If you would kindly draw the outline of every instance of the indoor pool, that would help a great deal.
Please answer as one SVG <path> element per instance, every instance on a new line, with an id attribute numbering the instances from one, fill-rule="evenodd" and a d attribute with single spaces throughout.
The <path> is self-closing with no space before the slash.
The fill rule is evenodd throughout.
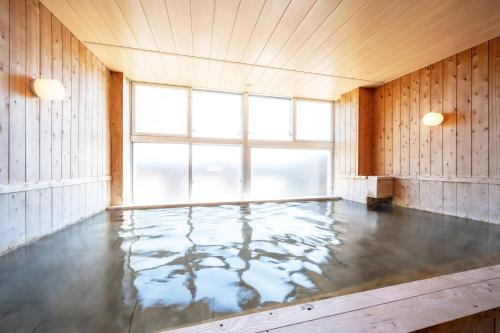
<path id="1" fill-rule="evenodd" d="M 369 211 L 364 205 L 343 201 L 319 202 L 311 201 L 129 211 L 116 211 L 103 213 L 0 258 L 0 332 L 151 332 L 236 314 L 255 309 L 355 292 L 500 263 L 500 226 L 408 209 L 387 207 Z"/>

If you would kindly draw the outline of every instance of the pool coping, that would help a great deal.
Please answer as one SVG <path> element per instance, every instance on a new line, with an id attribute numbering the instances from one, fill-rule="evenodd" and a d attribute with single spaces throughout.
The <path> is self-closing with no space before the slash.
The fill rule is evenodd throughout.
<path id="1" fill-rule="evenodd" d="M 323 332 L 327 331 L 348 332 L 368 331 L 401 332 L 408 332 L 427 328 L 500 308 L 500 265 L 485 267 L 371 290 L 268 310 L 221 319 L 179 328 L 160 331 L 171 333 L 192 333 L 225 332 L 229 333 L 272 332 Z"/>
<path id="2" fill-rule="evenodd" d="M 285 202 L 308 201 L 332 201 L 342 199 L 338 196 L 320 196 L 316 197 L 291 197 L 276 199 L 262 199 L 254 200 L 250 199 L 248 200 L 244 200 L 209 202 L 188 202 L 169 204 L 145 205 L 125 205 L 111 206 L 107 207 L 107 210 L 142 210 L 151 209 L 172 208 L 191 207 L 208 206 L 231 205 L 235 205 L 257 203 L 280 203 Z"/>

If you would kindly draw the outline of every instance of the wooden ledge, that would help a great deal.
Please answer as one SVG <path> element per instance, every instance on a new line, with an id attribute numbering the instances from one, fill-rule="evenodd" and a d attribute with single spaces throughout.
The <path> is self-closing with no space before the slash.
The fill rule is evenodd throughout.
<path id="1" fill-rule="evenodd" d="M 229 333 L 272 332 L 276 333 L 331 332 L 409 332 L 423 329 L 500 308 L 500 264 L 483 268 L 382 288 L 306 303 L 293 305 L 205 323 L 197 325 L 165 331 L 171 333 L 194 333 L 225 332 Z"/>
<path id="2" fill-rule="evenodd" d="M 320 196 L 318 197 L 293 197 L 277 199 L 246 200 L 229 201 L 209 202 L 190 202 L 171 204 L 145 205 L 129 205 L 111 206 L 106 209 L 111 210 L 141 210 L 150 209 L 173 208 L 190 207 L 209 206 L 230 205 L 234 205 L 254 203 L 264 203 L 268 202 L 272 203 L 302 201 L 323 201 L 340 200 L 340 197 L 336 196 Z"/>

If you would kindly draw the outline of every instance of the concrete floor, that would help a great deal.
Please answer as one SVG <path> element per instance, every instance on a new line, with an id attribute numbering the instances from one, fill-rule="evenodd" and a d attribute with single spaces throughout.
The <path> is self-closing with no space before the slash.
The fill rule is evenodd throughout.
<path id="1" fill-rule="evenodd" d="M 104 213 L 15 251 L 0 258 L 0 332 L 151 332 L 234 314 L 258 308 L 360 291 L 500 263 L 500 226 L 407 209 L 386 207 L 373 211 L 360 204 L 338 201 L 334 202 L 307 202 L 254 204 L 241 206 L 202 207 Z"/>

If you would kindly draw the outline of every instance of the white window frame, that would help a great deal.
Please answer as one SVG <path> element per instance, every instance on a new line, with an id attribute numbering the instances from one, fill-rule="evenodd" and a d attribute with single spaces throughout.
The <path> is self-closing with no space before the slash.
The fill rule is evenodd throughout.
<path id="1" fill-rule="evenodd" d="M 334 146 L 333 141 L 334 136 L 333 132 L 334 126 L 333 101 L 277 96 L 272 96 L 256 94 L 228 92 L 242 95 L 242 137 L 229 139 L 196 137 L 192 137 L 192 90 L 201 90 L 227 93 L 222 91 L 179 86 L 138 82 L 132 82 L 131 91 L 132 98 L 131 109 L 131 113 L 132 129 L 130 139 L 132 146 L 132 151 L 130 164 L 133 169 L 133 151 L 134 143 L 184 143 L 189 145 L 189 199 L 191 203 L 192 191 L 192 145 L 197 144 L 226 145 L 240 145 L 242 148 L 242 166 L 241 193 L 240 198 L 235 198 L 236 200 L 244 200 L 250 198 L 251 187 L 251 163 L 250 152 L 252 148 L 300 149 L 322 150 L 326 150 L 330 151 L 330 168 L 328 178 L 329 182 L 327 190 L 327 197 L 333 193 L 333 150 Z M 148 133 L 140 133 L 135 130 L 135 85 L 150 85 L 182 89 L 188 89 L 187 135 L 152 134 Z M 265 140 L 249 139 L 248 131 L 249 123 L 249 110 L 248 97 L 251 95 L 291 99 L 291 140 Z M 295 103 L 300 100 L 322 102 L 330 103 L 332 125 L 331 141 L 308 141 L 296 139 L 296 120 Z M 132 187 L 132 200 L 134 201 L 134 192 Z M 133 178 L 130 183 L 133 184 Z"/>

